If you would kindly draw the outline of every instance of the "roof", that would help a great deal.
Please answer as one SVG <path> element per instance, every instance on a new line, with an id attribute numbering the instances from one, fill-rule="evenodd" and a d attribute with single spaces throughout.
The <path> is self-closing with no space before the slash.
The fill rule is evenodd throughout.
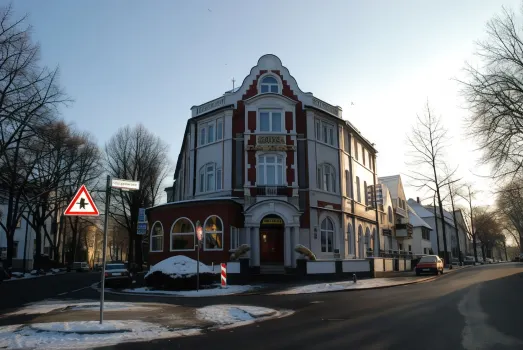
<path id="1" fill-rule="evenodd" d="M 413 209 L 420 218 L 425 218 L 434 217 L 434 213 L 428 210 L 423 206 L 419 203 L 412 199 L 407 200 L 409 206 Z"/>
<path id="2" fill-rule="evenodd" d="M 381 183 L 385 184 L 389 190 L 391 197 L 394 199 L 399 197 L 398 190 L 400 186 L 401 182 L 401 178 L 400 175 L 391 175 L 393 176 L 378 177 L 378 181 Z"/>
<path id="3" fill-rule="evenodd" d="M 409 220 L 410 224 L 414 227 L 425 227 L 432 230 L 432 227 L 426 223 L 423 219 L 421 219 L 410 205 L 407 205 L 407 207 L 409 211 Z"/>

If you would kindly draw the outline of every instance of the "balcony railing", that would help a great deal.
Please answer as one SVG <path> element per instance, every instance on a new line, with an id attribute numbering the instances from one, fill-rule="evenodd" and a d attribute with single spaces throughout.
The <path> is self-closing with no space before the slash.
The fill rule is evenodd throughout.
<path id="1" fill-rule="evenodd" d="M 284 186 L 260 186 L 256 187 L 256 195 L 259 196 L 287 196 L 288 194 L 288 188 Z"/>
<path id="2" fill-rule="evenodd" d="M 413 232 L 413 226 L 410 224 L 396 224 L 396 237 L 411 237 Z"/>

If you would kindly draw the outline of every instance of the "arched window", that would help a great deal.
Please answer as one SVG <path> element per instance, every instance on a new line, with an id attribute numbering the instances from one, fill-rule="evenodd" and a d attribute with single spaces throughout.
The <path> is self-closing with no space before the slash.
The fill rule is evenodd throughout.
<path id="1" fill-rule="evenodd" d="M 199 192 L 202 193 L 209 192 L 218 191 L 222 189 L 222 170 L 219 166 L 218 168 L 215 163 L 208 163 L 200 168 L 199 175 Z"/>
<path id="2" fill-rule="evenodd" d="M 173 251 L 181 251 L 194 250 L 195 246 L 195 229 L 193 223 L 189 219 L 185 218 L 178 218 L 174 223 L 171 229 L 170 242 L 171 247 L 170 250 Z"/>
<path id="3" fill-rule="evenodd" d="M 257 178 L 256 182 L 258 185 L 279 186 L 284 185 L 284 173 L 283 158 L 281 155 L 273 154 L 265 154 L 258 156 L 257 164 Z"/>
<path id="4" fill-rule="evenodd" d="M 334 167 L 330 164 L 324 163 L 319 166 L 317 170 L 317 187 L 325 191 L 335 193 L 336 191 L 335 181 L 336 179 Z"/>
<path id="5" fill-rule="evenodd" d="M 372 244 L 370 232 L 369 228 L 366 228 L 365 237 L 365 248 L 366 254 L 367 256 L 372 255 L 372 251 L 371 250 Z"/>
<path id="6" fill-rule="evenodd" d="M 389 223 L 392 223 L 393 221 L 393 214 L 391 206 L 389 206 L 388 209 L 388 219 Z"/>
<path id="7" fill-rule="evenodd" d="M 329 218 L 325 218 L 321 223 L 320 229 L 321 243 L 321 252 L 333 252 L 334 248 L 333 249 L 334 231 L 334 226 L 332 220 Z"/>
<path id="8" fill-rule="evenodd" d="M 261 84 L 261 93 L 279 93 L 279 86 L 278 82 L 275 77 L 269 76 L 267 76 L 262 79 Z"/>
<path id="9" fill-rule="evenodd" d="M 203 238 L 205 242 L 204 246 L 204 250 L 208 251 L 217 250 L 223 250 L 223 224 L 221 218 L 214 215 L 207 218 L 204 224 L 204 238 Z"/>
<path id="10" fill-rule="evenodd" d="M 363 229 L 361 225 L 359 225 L 358 230 L 358 256 L 361 260 L 364 256 L 364 242 L 363 233 Z"/>
<path id="11" fill-rule="evenodd" d="M 162 223 L 158 221 L 153 224 L 150 235 L 150 252 L 162 252 L 163 250 L 163 239 L 164 233 Z"/>

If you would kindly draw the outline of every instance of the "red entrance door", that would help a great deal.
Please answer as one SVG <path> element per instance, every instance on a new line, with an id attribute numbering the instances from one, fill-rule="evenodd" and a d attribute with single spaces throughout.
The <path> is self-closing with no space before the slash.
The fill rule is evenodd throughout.
<path id="1" fill-rule="evenodd" d="M 284 233 L 283 228 L 260 228 L 260 263 L 284 263 Z"/>

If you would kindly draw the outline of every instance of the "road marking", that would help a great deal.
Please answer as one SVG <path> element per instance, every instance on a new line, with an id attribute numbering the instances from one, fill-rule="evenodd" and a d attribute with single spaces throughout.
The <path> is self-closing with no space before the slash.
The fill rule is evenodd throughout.
<path id="1" fill-rule="evenodd" d="M 458 305 L 458 309 L 465 321 L 465 326 L 462 332 L 462 345 L 465 350 L 474 350 L 491 349 L 500 345 L 511 346 L 522 346 L 523 342 L 518 339 L 502 333 L 487 323 L 488 315 L 481 309 L 480 298 L 480 292 L 481 284 L 471 287 L 467 294 L 461 300 Z"/>
<path id="2" fill-rule="evenodd" d="M 69 293 L 73 293 L 89 288 L 91 288 L 91 285 L 88 285 L 90 286 L 80 288 L 75 290 L 62 293 L 58 294 L 58 296 L 62 296 L 67 294 Z"/>

